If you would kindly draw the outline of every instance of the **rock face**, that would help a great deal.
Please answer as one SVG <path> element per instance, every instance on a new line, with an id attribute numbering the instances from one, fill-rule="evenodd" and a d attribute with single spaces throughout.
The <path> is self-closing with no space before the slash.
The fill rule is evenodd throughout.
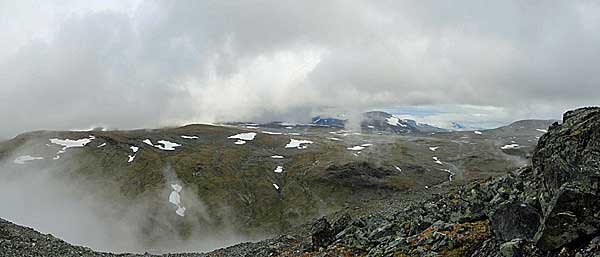
<path id="1" fill-rule="evenodd" d="M 596 235 L 600 232 L 600 197 L 594 194 L 581 192 L 576 188 L 569 188 L 563 187 L 558 191 L 544 217 L 543 224 L 536 236 L 537 246 L 543 250 L 553 250 L 572 242 L 582 237 Z"/>
<path id="2" fill-rule="evenodd" d="M 518 202 L 506 202 L 508 203 L 501 204 L 497 210 L 491 215 L 491 225 L 496 236 L 502 240 L 507 241 L 519 238 L 531 240 L 535 234 L 540 223 L 540 215 L 536 209 L 528 205 Z"/>
<path id="3" fill-rule="evenodd" d="M 543 222 L 535 237 L 537 246 L 544 250 L 553 250 L 575 241 L 579 238 L 598 234 L 600 223 L 600 198 L 593 186 L 593 177 L 600 175 L 600 108 L 583 108 L 565 113 L 562 124 L 554 123 L 546 134 L 542 136 L 534 152 L 533 159 L 534 172 L 541 182 L 541 197 L 544 214 Z"/>
<path id="4" fill-rule="evenodd" d="M 541 137 L 534 152 L 532 160 L 535 174 L 541 177 L 543 185 L 544 200 L 548 202 L 564 183 L 575 184 L 584 191 L 590 192 L 590 180 L 591 176 L 600 174 L 600 108 L 595 107 L 593 108 L 584 108 L 566 112 L 564 115 L 562 124 L 555 123 L 550 127 L 548 132 Z"/>

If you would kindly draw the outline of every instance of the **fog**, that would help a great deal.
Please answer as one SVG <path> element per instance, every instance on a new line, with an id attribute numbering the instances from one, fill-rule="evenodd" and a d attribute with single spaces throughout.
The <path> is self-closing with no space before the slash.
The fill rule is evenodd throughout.
<path id="1" fill-rule="evenodd" d="M 162 176 L 164 183 L 160 188 L 146 188 L 144 193 L 132 199 L 126 197 L 114 187 L 109 187 L 100 180 L 72 173 L 77 167 L 76 161 L 35 160 L 23 165 L 12 163 L 16 155 L 0 160 L 0 217 L 9 221 L 35 229 L 43 233 L 49 233 L 70 243 L 89 247 L 96 251 L 113 252 L 155 253 L 202 252 L 230 245 L 251 239 L 236 232 L 226 224 L 220 226 L 217 231 L 201 200 L 196 198 L 192 186 L 188 186 L 180 181 L 168 164 L 163 168 Z M 180 217 L 174 211 L 178 208 L 169 202 L 169 195 L 172 190 L 171 184 L 182 184 L 181 200 L 186 209 L 186 217 Z M 22 147 L 14 153 L 32 152 L 30 147 Z"/>

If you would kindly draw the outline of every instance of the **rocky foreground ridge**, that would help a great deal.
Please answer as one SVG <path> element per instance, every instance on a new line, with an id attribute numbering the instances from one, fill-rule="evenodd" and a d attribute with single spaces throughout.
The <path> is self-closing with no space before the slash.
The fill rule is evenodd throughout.
<path id="1" fill-rule="evenodd" d="M 565 113 L 562 124 L 556 123 L 541 137 L 533 155 L 532 164 L 500 177 L 458 185 L 442 185 L 416 200 L 402 199 L 391 199 L 366 216 L 354 216 L 351 210 L 342 211 L 298 228 L 294 233 L 255 243 L 246 243 L 204 254 L 185 254 L 192 256 L 584 256 L 600 256 L 600 108 L 583 108 Z M 108 256 L 111 254 L 95 253 L 87 248 L 72 246 L 50 236 L 0 220 L 0 253 L 4 256 L 58 256 Z"/>

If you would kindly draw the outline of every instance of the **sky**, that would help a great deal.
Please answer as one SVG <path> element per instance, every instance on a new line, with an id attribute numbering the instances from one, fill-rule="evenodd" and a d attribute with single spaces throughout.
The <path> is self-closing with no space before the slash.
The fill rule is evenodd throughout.
<path id="1" fill-rule="evenodd" d="M 75 1 L 0 1 L 0 121 L 0 138 L 9 138 L 26 131 L 42 129 L 72 129 L 102 126 L 110 128 L 149 128 L 182 124 L 233 121 L 307 120 L 321 108 L 334 108 L 350 112 L 378 109 L 402 111 L 408 109 L 431 109 L 444 115 L 426 116 L 431 123 L 446 124 L 453 119 L 493 124 L 528 118 L 559 118 L 565 110 L 581 106 L 599 105 L 600 96 L 600 4 L 596 1 L 429 1 L 290 1 L 286 0 L 268 1 Z"/>

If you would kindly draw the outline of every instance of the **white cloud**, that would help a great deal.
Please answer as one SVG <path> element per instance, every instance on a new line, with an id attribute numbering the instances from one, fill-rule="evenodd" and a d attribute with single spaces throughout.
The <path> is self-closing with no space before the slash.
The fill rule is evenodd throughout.
<path id="1" fill-rule="evenodd" d="M 66 129 L 101 124 L 115 128 L 152 127 L 187 122 L 209 122 L 231 120 L 307 119 L 311 110 L 332 107 L 355 111 L 400 105 L 489 106 L 500 109 L 508 117 L 535 116 L 559 116 L 565 109 L 596 103 L 600 90 L 596 67 L 600 66 L 600 28 L 599 5 L 591 2 L 547 2 L 535 4 L 521 1 L 441 3 L 437 1 L 329 1 L 253 1 L 245 2 L 209 1 L 45 2 L 37 8 L 30 2 L 0 1 L 3 35 L 0 56 L 0 109 L 0 120 L 11 120 L 11 126 L 0 127 L 0 135 L 10 136 L 23 131 L 37 129 Z"/>

